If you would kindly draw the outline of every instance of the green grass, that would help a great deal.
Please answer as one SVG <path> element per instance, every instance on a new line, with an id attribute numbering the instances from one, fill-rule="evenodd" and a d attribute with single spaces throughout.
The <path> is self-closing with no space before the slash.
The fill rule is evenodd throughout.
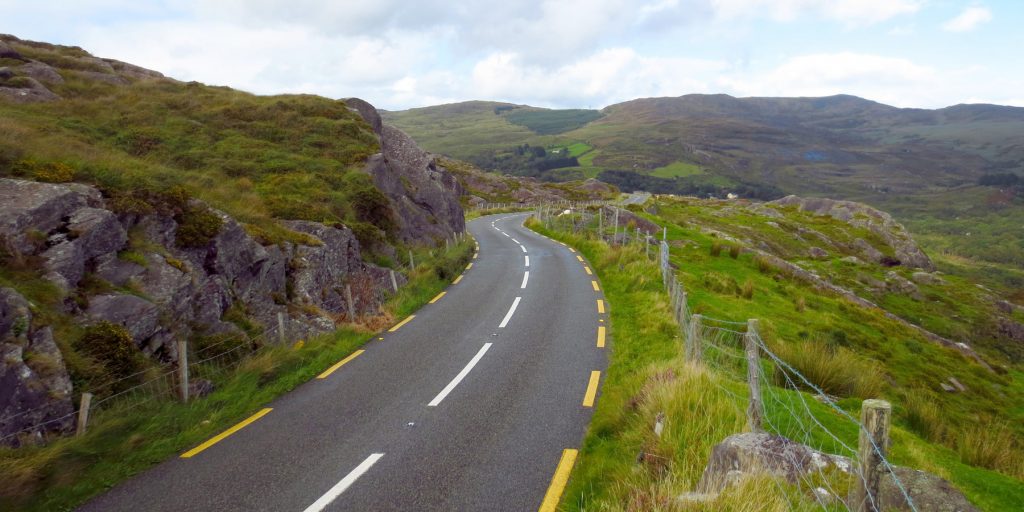
<path id="1" fill-rule="evenodd" d="M 86 435 L 81 437 L 57 439 L 44 446 L 0 450 L 0 509 L 32 511 L 68 510 L 128 477 L 193 447 L 257 411 L 275 398 L 306 382 L 374 337 L 367 329 L 343 326 L 333 333 L 309 340 L 300 348 L 268 345 L 217 382 L 218 389 L 209 396 L 186 404 L 159 400 L 137 408 L 102 411 L 94 418 Z M 472 242 L 466 242 L 448 251 L 433 255 L 425 250 L 416 255 L 418 264 L 407 284 L 383 308 L 388 317 L 400 319 L 415 311 L 442 290 L 464 267 L 472 252 Z"/>
<path id="2" fill-rule="evenodd" d="M 665 178 L 683 177 L 700 175 L 705 172 L 700 166 L 686 162 L 674 162 L 674 163 L 651 170 L 650 174 L 654 176 Z"/>
<path id="3" fill-rule="evenodd" d="M 802 283 L 761 269 L 749 254 L 712 256 L 709 249 L 716 240 L 703 232 L 691 209 L 658 201 L 659 216 L 649 218 L 669 228 L 669 239 L 687 242 L 672 248 L 672 261 L 688 291 L 692 311 L 728 320 L 760 319 L 762 336 L 781 353 L 809 348 L 834 362 L 808 361 L 802 365 L 812 379 L 845 397 L 838 403 L 856 418 L 862 396 L 879 395 L 892 401 L 896 409 L 892 454 L 894 463 L 931 471 L 949 480 L 984 510 L 1010 510 L 1024 499 L 1022 476 L 1012 464 L 990 468 L 974 466 L 954 449 L 964 427 L 986 417 L 1012 430 L 1012 436 L 982 438 L 990 444 L 976 453 L 1010 452 L 1021 455 L 1020 420 L 1024 398 L 1019 370 L 1004 376 L 990 373 L 875 312 L 819 292 Z M 565 510 L 629 510 L 637 500 L 650 510 L 669 509 L 664 500 L 693 488 L 711 447 L 725 436 L 742 430 L 745 387 L 737 374 L 712 372 L 694 382 L 679 359 L 680 335 L 671 317 L 655 264 L 646 262 L 639 248 L 611 248 L 603 243 L 562 232 L 546 230 L 533 223 L 533 229 L 571 244 L 588 258 L 600 278 L 610 305 L 610 358 L 608 374 L 564 502 Z M 645 399 L 652 389 L 675 385 L 658 376 L 670 370 L 687 385 L 669 394 L 688 404 L 675 420 L 685 428 L 704 428 L 710 435 L 678 438 L 667 447 L 650 434 L 654 414 L 673 407 L 666 397 L 648 409 Z M 803 396 L 819 420 L 851 447 L 857 444 L 857 429 L 809 396 Z M 712 271 L 740 283 L 751 282 L 754 289 L 752 301 L 733 289 L 713 291 L 704 286 L 704 277 Z M 801 439 L 801 429 L 777 400 L 768 404 L 767 415 L 779 429 Z M 936 390 L 936 375 L 970 380 L 970 394 L 949 394 Z M 637 452 L 649 451 L 671 460 L 668 477 L 659 469 L 635 464 Z M 910 407 L 926 400 L 939 405 L 942 415 L 926 417 L 924 426 Z M 830 436 L 815 430 L 806 442 L 821 450 L 841 452 Z M 883 375 L 852 387 L 848 366 L 868 368 Z M 741 398 L 733 407 L 735 416 L 716 411 L 728 410 L 729 399 L 708 386 L 708 381 L 721 384 Z M 774 391 L 783 401 L 799 397 L 795 391 Z M 734 218 L 730 220 L 750 234 L 751 226 Z M 722 219 L 706 212 L 699 218 Z"/>
<path id="4" fill-rule="evenodd" d="M 584 154 L 591 151 L 593 148 L 589 145 L 585 143 L 581 142 L 577 142 L 567 146 L 568 156 L 573 157 L 579 157 Z"/>

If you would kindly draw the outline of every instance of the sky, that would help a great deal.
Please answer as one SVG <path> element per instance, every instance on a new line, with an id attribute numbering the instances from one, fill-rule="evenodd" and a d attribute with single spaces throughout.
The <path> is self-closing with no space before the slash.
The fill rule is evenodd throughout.
<path id="1" fill-rule="evenodd" d="M 488 1 L 430 0 L 73 0 L 0 0 L 0 31 L 26 39 L 79 46 L 100 57 L 114 58 L 159 71 L 174 78 L 224 85 L 260 94 L 309 93 L 335 98 L 360 97 L 383 109 L 395 110 L 478 99 L 556 108 L 598 108 L 635 98 L 719 92 L 736 96 L 816 96 L 852 94 L 899 107 L 936 108 L 962 103 L 989 103 L 1024 106 L 1024 0 L 510 0 Z"/>

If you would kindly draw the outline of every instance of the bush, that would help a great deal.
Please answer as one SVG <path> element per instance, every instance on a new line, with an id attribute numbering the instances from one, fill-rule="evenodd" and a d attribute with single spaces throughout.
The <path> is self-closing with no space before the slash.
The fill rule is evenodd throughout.
<path id="1" fill-rule="evenodd" d="M 729 256 L 733 259 L 737 259 L 740 253 L 740 249 L 742 249 L 737 245 L 734 244 L 729 246 Z"/>
<path id="2" fill-rule="evenodd" d="M 188 209 L 175 219 L 178 223 L 176 234 L 176 245 L 182 248 L 196 248 L 206 246 L 220 231 L 223 225 L 223 220 L 216 214 L 207 208 L 203 207 L 197 207 Z"/>
<path id="3" fill-rule="evenodd" d="M 88 327 L 76 344 L 79 349 L 101 363 L 108 377 L 114 381 L 124 379 L 139 372 L 145 368 L 146 364 L 144 357 L 135 345 L 129 332 L 125 327 L 104 321 Z"/>
<path id="4" fill-rule="evenodd" d="M 716 240 L 711 243 L 710 249 L 710 255 L 714 257 L 718 257 L 721 253 L 723 249 L 723 245 L 720 241 Z"/>

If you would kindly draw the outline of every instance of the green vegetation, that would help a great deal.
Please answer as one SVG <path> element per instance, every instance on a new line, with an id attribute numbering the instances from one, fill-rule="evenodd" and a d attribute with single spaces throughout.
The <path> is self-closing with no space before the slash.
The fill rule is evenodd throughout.
<path id="1" fill-rule="evenodd" d="M 671 178 L 693 176 L 703 174 L 703 169 L 694 164 L 686 162 L 673 162 L 671 164 L 653 169 L 650 173 L 653 176 L 664 178 Z"/>
<path id="2" fill-rule="evenodd" d="M 352 224 L 361 222 L 378 223 L 384 237 L 391 237 L 394 223 L 388 223 L 387 201 L 375 196 L 372 181 L 359 169 L 368 156 L 380 150 L 371 128 L 342 102 L 306 95 L 258 96 L 225 88 L 167 81 L 139 81 L 121 87 L 78 75 L 79 61 L 63 47 L 46 48 L 15 44 L 17 51 L 59 67 L 66 83 L 51 87 L 64 100 L 48 103 L 26 104 L 0 103 L 0 175 L 54 182 L 79 181 L 99 186 L 114 207 L 133 214 L 156 210 L 185 217 L 196 230 L 185 235 L 184 244 L 200 243 L 215 227 L 211 216 L 186 210 L 188 197 L 199 198 L 246 224 L 259 225 L 270 244 L 292 237 L 274 219 L 301 219 Z"/>
<path id="3" fill-rule="evenodd" d="M 1008 373 L 992 373 L 874 310 L 858 306 L 793 278 L 745 250 L 730 258 L 728 244 L 705 231 L 712 228 L 757 244 L 768 244 L 774 252 L 800 261 L 828 278 L 852 273 L 850 267 L 836 259 L 825 261 L 799 260 L 798 251 L 807 248 L 785 230 L 789 223 L 804 224 L 837 240 L 868 236 L 841 222 L 784 208 L 779 219 L 750 214 L 732 202 L 660 199 L 649 206 L 658 215 L 641 214 L 668 229 L 672 262 L 688 292 L 691 311 L 726 320 L 760 319 L 762 336 L 771 347 L 813 381 L 841 398 L 839 405 L 856 417 L 861 398 L 881 396 L 893 402 L 896 412 L 891 457 L 894 463 L 933 472 L 951 481 L 983 510 L 1010 510 L 1024 499 L 1024 473 L 1018 461 L 1023 459 L 1024 383 L 1019 362 L 1011 362 L 994 346 L 1004 342 L 992 338 L 989 357 L 1010 368 Z M 610 304 L 610 363 L 602 394 L 563 503 L 565 510 L 671 510 L 674 497 L 695 487 L 712 446 L 744 428 L 745 384 L 734 375 L 681 362 L 681 336 L 672 316 L 656 267 L 638 246 L 616 247 L 562 230 L 547 230 L 534 223 L 533 229 L 574 246 L 591 262 Z M 946 276 L 950 284 L 925 291 L 932 298 L 927 307 L 901 303 L 897 315 L 951 317 L 946 327 L 982 325 L 964 313 L 978 307 L 977 315 L 991 314 L 973 284 Z M 727 493 L 707 510 L 729 507 L 724 503 L 767 502 L 782 497 L 774 486 L 742 486 Z M 856 445 L 857 430 L 811 398 L 805 397 L 818 418 L 847 444 Z M 782 432 L 801 432 L 786 411 L 769 404 L 768 417 Z M 938 381 L 952 375 L 969 389 L 964 393 L 945 393 L 938 388 Z M 834 441 L 821 431 L 802 441 L 836 454 Z M 666 412 L 666 431 L 660 439 L 651 431 L 656 413 Z M 885 269 L 865 265 L 857 271 L 881 276 Z M 653 454 L 636 463 L 638 452 Z M 749 286 L 754 292 L 751 300 L 742 291 Z M 796 392 L 776 390 L 783 398 Z"/>
<path id="4" fill-rule="evenodd" d="M 603 117 L 600 111 L 579 109 L 555 110 L 518 108 L 520 109 L 508 110 L 504 117 L 513 124 L 524 126 L 536 133 L 542 135 L 558 134 L 574 130 Z"/>
<path id="5" fill-rule="evenodd" d="M 183 404 L 168 399 L 151 401 L 138 406 L 103 409 L 91 420 L 88 433 L 81 437 L 56 439 L 44 446 L 32 446 L 19 449 L 0 448 L 0 471 L 4 484 L 0 489 L 0 510 L 46 511 L 69 509 L 128 477 L 197 445 L 255 412 L 276 397 L 297 387 L 373 338 L 373 331 L 362 325 L 345 325 L 333 333 L 308 340 L 300 347 L 273 345 L 264 347 L 216 380 L 217 388 L 210 396 Z M 471 258 L 473 242 L 466 242 L 433 257 L 426 249 L 416 255 L 417 267 L 411 273 L 409 282 L 385 305 L 379 322 L 389 323 L 413 312 L 442 290 Z M 88 330 L 86 342 L 121 343 L 123 337 L 113 328 L 102 326 Z M 119 358 L 111 362 L 121 369 L 123 361 Z"/>

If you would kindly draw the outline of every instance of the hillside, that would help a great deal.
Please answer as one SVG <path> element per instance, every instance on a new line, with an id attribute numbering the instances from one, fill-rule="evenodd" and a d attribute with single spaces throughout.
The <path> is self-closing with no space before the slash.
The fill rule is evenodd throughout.
<path id="1" fill-rule="evenodd" d="M 81 393 L 120 382 L 123 387 L 180 358 L 175 340 L 191 339 L 200 346 L 255 341 L 285 326 L 294 339 L 333 332 L 338 323 L 389 314 L 380 307 L 392 297 L 383 291 L 412 278 L 413 271 L 400 271 L 408 250 L 433 248 L 463 231 L 462 188 L 455 177 L 399 130 L 382 123 L 375 108 L 358 98 L 342 101 L 306 95 L 261 97 L 226 88 L 180 82 L 126 63 L 94 57 L 83 50 L 0 36 L 0 335 L 0 346 L 6 355 L 0 366 L 0 444 L 12 446 L 69 431 L 75 422 L 69 416 Z"/>
<path id="2" fill-rule="evenodd" d="M 901 109 L 851 96 L 816 98 L 735 98 L 724 95 L 689 95 L 680 97 L 639 99 L 605 107 L 600 117 L 579 128 L 555 134 L 541 134 L 511 122 L 511 113 L 539 109 L 505 104 L 474 102 L 390 112 L 385 116 L 429 149 L 474 163 L 486 169 L 558 181 L 593 176 L 628 191 L 637 189 L 674 194 L 723 197 L 729 193 L 768 200 L 795 194 L 861 201 L 893 213 L 916 233 L 944 270 L 975 277 L 1011 293 L 1024 289 L 1024 237 L 1018 227 L 1024 219 L 1024 200 L 1020 187 L 979 184 L 987 176 L 1024 173 L 1024 109 L 991 105 L 959 105 L 936 110 Z M 574 158 L 562 167 L 550 167 L 554 156 Z M 544 115 L 571 119 L 569 111 L 550 110 Z"/>
<path id="3" fill-rule="evenodd" d="M 887 214 L 856 203 L 792 196 L 770 203 L 659 196 L 614 214 L 606 209 L 603 236 L 597 237 L 597 208 L 581 209 L 529 225 L 575 248 L 591 262 L 611 305 L 611 358 L 603 394 L 566 496 L 566 510 L 829 510 L 810 489 L 820 485 L 845 498 L 843 476 L 812 473 L 811 484 L 787 475 L 774 484 L 756 479 L 715 496 L 694 495 L 725 437 L 747 431 L 747 375 L 741 338 L 748 319 L 757 319 L 759 336 L 789 367 L 784 373 L 762 354 L 768 431 L 835 455 L 854 456 L 848 447 L 857 445 L 858 430 L 845 424 L 839 410 L 856 418 L 864 399 L 881 397 L 893 403 L 892 463 L 927 471 L 947 479 L 981 510 L 1012 510 L 1024 499 L 1023 403 L 1024 308 L 966 279 L 937 272 L 906 231 Z M 702 363 L 694 363 L 683 350 L 692 334 L 674 312 L 676 307 L 663 288 L 654 253 L 643 246 L 660 242 L 663 227 L 668 237 L 670 272 L 685 288 L 685 309 L 706 319 L 699 336 L 707 338 Z M 614 216 L 627 229 L 614 238 L 609 223 Z M 656 235 L 656 239 L 634 239 L 635 230 Z M 918 510 L 946 510 L 937 506 L 918 503 Z M 728 461 L 741 466 L 750 462 L 741 455 Z M 797 372 L 808 382 L 786 382 Z M 700 503 L 683 504 L 687 496 Z"/>

